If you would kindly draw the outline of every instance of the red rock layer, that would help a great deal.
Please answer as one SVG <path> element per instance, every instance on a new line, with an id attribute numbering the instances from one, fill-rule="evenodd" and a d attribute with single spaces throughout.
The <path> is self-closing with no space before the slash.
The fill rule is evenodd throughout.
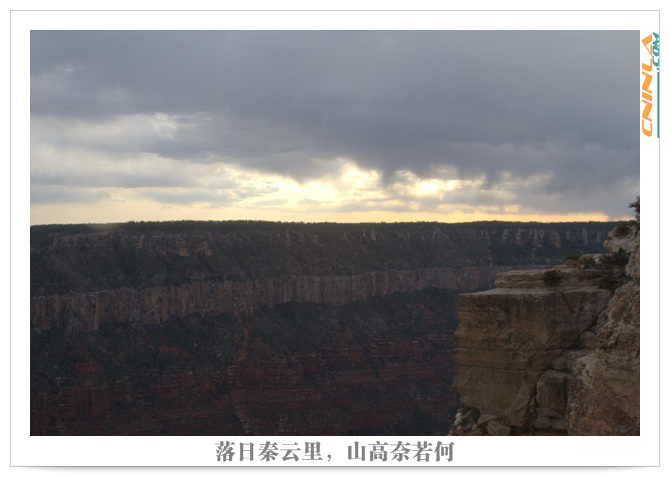
<path id="1" fill-rule="evenodd" d="M 449 318 L 455 298 L 447 292 L 431 291 L 429 299 L 418 293 L 373 299 L 338 308 L 297 304 L 247 317 L 210 317 L 220 335 L 210 339 L 190 332 L 204 327 L 202 320 L 193 316 L 183 321 L 176 317 L 164 324 L 129 327 L 123 324 L 105 324 L 100 330 L 68 333 L 56 328 L 44 331 L 34 330 L 35 338 L 52 346 L 49 357 L 35 356 L 31 384 L 31 435 L 340 435 L 447 434 L 458 402 L 450 388 L 453 368 L 449 357 L 455 323 Z M 193 342 L 209 347 L 207 353 L 200 354 Z M 407 331 L 397 329 L 397 322 L 406 322 Z M 60 360 L 61 349 L 69 355 Z M 441 305 L 447 297 L 452 305 Z M 273 327 L 263 334 L 263 326 Z"/>

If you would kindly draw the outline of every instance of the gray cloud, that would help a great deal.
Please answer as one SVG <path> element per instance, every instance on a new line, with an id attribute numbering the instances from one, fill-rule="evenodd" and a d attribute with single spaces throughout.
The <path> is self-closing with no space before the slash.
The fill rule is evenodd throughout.
<path id="1" fill-rule="evenodd" d="M 603 211 L 611 215 L 626 213 L 612 197 L 627 194 L 620 202 L 627 204 L 639 188 L 639 84 L 638 40 L 636 31 L 512 31 L 282 32 L 218 32 L 34 31 L 31 35 L 31 112 L 34 118 L 56 117 L 61 121 L 104 121 L 117 115 L 173 115 L 179 126 L 168 134 L 139 131 L 134 141 L 118 145 L 111 141 L 98 147 L 127 149 L 190 162 L 227 161 L 249 168 L 289 176 L 301 181 L 331 173 L 331 160 L 345 156 L 363 167 L 382 171 L 386 185 L 392 184 L 397 170 L 411 170 L 420 177 L 436 177 L 449 165 L 450 179 L 484 178 L 484 188 L 496 189 L 537 176 L 548 177 L 532 186 L 517 186 L 513 196 L 535 210 L 580 212 Z M 470 194 L 458 200 L 473 205 L 482 197 Z M 163 180 L 146 179 L 148 185 L 169 185 Z M 56 142 L 60 139 L 46 136 L 43 141 Z"/>
<path id="2" fill-rule="evenodd" d="M 87 188 L 68 188 L 50 185 L 46 186 L 39 185 L 35 186 L 31 185 L 30 194 L 31 203 L 36 204 L 73 203 L 93 203 L 109 197 L 109 195 L 106 191 Z"/>

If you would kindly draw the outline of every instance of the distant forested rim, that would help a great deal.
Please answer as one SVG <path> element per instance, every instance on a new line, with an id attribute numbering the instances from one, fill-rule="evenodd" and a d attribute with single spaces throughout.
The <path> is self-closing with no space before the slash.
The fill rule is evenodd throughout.
<path id="1" fill-rule="evenodd" d="M 455 229 L 475 227 L 492 228 L 544 227 L 548 225 L 567 226 L 581 225 L 599 227 L 605 224 L 619 224 L 627 221 L 580 221 L 564 222 L 514 221 L 481 221 L 450 223 L 431 221 L 399 222 L 364 222 L 350 223 L 328 222 L 294 222 L 247 220 L 225 220 L 221 221 L 209 220 L 179 220 L 175 221 L 133 221 L 113 223 L 58 224 L 31 225 L 31 231 L 39 232 L 68 234 L 117 230 L 130 231 L 181 231 L 201 228 L 211 230 L 230 231 L 242 228 L 267 229 L 310 230 L 310 231 L 327 230 L 335 228 L 341 230 L 351 230 L 363 227 L 372 227 L 389 230 L 411 226 L 423 226 L 430 227 L 434 226 L 447 227 Z"/>
<path id="2" fill-rule="evenodd" d="M 78 224 L 51 224 L 30 226 L 31 244 L 35 244 L 61 236 L 105 232 L 128 232 L 132 233 L 163 232 L 175 233 L 202 230 L 222 232 L 230 232 L 241 230 L 293 231 L 314 233 L 343 232 L 364 229 L 373 229 L 381 231 L 395 231 L 413 227 L 427 229 L 438 227 L 449 230 L 480 229 L 487 230 L 552 227 L 561 230 L 572 228 L 576 226 L 591 230 L 606 228 L 611 229 L 627 221 L 548 222 L 481 221 L 454 223 L 430 222 L 372 222 L 350 223 L 322 222 L 281 222 L 246 220 L 224 221 L 211 221 L 181 220 L 177 221 L 132 221 L 120 223 Z"/>

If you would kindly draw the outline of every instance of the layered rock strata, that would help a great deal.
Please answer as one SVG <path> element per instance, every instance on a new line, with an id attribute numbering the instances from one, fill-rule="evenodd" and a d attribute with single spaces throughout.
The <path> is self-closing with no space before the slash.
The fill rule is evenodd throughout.
<path id="1" fill-rule="evenodd" d="M 452 357 L 457 364 L 454 377 L 454 386 L 464 406 L 457 415 L 452 435 L 639 435 L 639 237 L 635 230 L 614 232 L 604 244 L 612 255 L 584 257 L 547 270 L 506 272 L 497 276 L 495 289 L 478 293 L 461 295 L 459 299 L 459 325 L 454 337 L 456 348 Z M 614 257 L 630 256 L 624 272 L 612 262 Z"/>
<path id="2" fill-rule="evenodd" d="M 31 227 L 31 435 L 340 435 L 347 434 L 444 435 L 451 427 L 458 400 L 451 390 L 453 334 L 456 327 L 455 292 L 490 288 L 497 272 L 557 264 L 569 253 L 598 251 L 609 224 L 360 224 L 174 223 Z"/>
<path id="3" fill-rule="evenodd" d="M 551 265 L 559 262 L 569 252 L 599 250 L 605 224 L 561 224 L 516 228 L 504 223 L 461 224 L 380 224 L 372 225 L 334 224 L 197 223 L 199 228 L 177 222 L 169 227 L 185 229 L 179 232 L 159 229 L 166 224 L 131 224 L 92 228 L 84 234 L 85 226 L 44 226 L 31 228 L 31 324 L 43 330 L 59 325 L 73 332 L 97 329 L 104 322 L 126 322 L 138 324 L 157 324 L 173 317 L 229 313 L 239 316 L 249 316 L 260 310 L 291 302 L 310 302 L 336 306 L 398 292 L 407 293 L 433 288 L 461 291 L 474 291 L 490 287 L 497 272 Z M 78 233 L 67 233 L 73 227 Z"/>
<path id="4" fill-rule="evenodd" d="M 31 298 L 31 325 L 44 330 L 60 326 L 72 332 L 95 330 L 103 323 L 159 324 L 173 317 L 182 318 L 192 315 L 214 315 L 229 314 L 245 317 L 264 309 L 270 309 L 284 303 L 315 303 L 338 306 L 360 300 L 397 293 L 409 293 L 434 288 L 456 291 L 469 291 L 478 289 L 491 282 L 497 271 L 509 267 L 472 267 L 467 269 L 451 268 L 390 271 L 386 270 L 353 276 L 319 276 L 247 281 L 197 282 L 181 285 L 139 289 L 129 288 L 37 297 Z"/>
<path id="5" fill-rule="evenodd" d="M 450 429 L 459 400 L 450 389 L 453 366 L 449 357 L 455 323 L 456 294 L 442 289 L 374 298 L 337 307 L 311 304 L 289 303 L 245 317 L 221 316 L 174 318 L 159 325 L 132 326 L 121 323 L 103 323 L 99 330 L 67 334 L 57 328 L 33 332 L 31 355 L 31 435 L 444 435 Z"/>
<path id="6" fill-rule="evenodd" d="M 544 267 L 557 264 L 569 253 L 599 253 L 607 233 L 616 223 L 514 224 L 499 222 L 467 224 L 308 224 L 200 222 L 183 224 L 175 223 L 124 224 L 101 226 L 31 226 L 31 297 L 127 288 L 139 289 L 188 284 L 194 282 L 241 282 L 300 277 L 361 276 L 375 272 L 451 268 L 464 270 L 479 267 Z"/>

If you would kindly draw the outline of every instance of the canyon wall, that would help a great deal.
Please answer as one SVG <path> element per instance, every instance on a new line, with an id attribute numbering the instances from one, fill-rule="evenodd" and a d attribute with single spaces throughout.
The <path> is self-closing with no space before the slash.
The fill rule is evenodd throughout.
<path id="1" fill-rule="evenodd" d="M 611 224 L 587 223 L 563 224 L 360 224 L 176 223 L 100 226 L 44 226 L 31 228 L 31 435 L 446 435 L 460 404 L 452 388 L 452 339 L 457 324 L 456 293 L 490 288 L 497 273 L 511 269 L 547 267 L 560 262 L 570 253 L 598 253 Z"/>
<path id="2" fill-rule="evenodd" d="M 31 324 L 43 330 L 53 327 L 64 327 L 70 332 L 97 330 L 101 323 L 159 324 L 173 317 L 184 318 L 191 315 L 218 315 L 227 313 L 237 316 L 250 316 L 261 310 L 273 308 L 280 304 L 292 302 L 302 303 L 307 302 L 338 306 L 361 300 L 398 293 L 409 293 L 434 288 L 458 291 L 469 291 L 481 288 L 490 283 L 498 272 L 511 267 L 481 266 L 465 268 L 451 268 L 408 270 L 386 270 L 351 276 L 309 276 L 247 281 L 200 282 L 178 285 L 137 289 L 128 288 L 36 297 L 31 300 Z"/>
<path id="3" fill-rule="evenodd" d="M 495 289 L 459 297 L 459 324 L 454 337 L 456 348 L 452 356 L 456 364 L 453 387 L 464 406 L 457 414 L 452 435 L 639 435 L 639 296 L 639 232 L 636 228 L 618 227 L 603 244 L 610 253 L 571 260 L 550 270 L 515 271 L 498 274 Z"/>
<path id="4" fill-rule="evenodd" d="M 400 292 L 407 293 L 432 288 L 460 291 L 471 291 L 490 287 L 497 273 L 505 270 L 549 266 L 557 263 L 570 253 L 599 251 L 609 224 L 579 223 L 542 225 L 514 228 L 505 223 L 451 224 L 347 224 L 177 223 L 166 230 L 156 230 L 157 224 L 130 224 L 89 229 L 86 233 L 68 233 L 73 226 L 42 226 L 31 229 L 31 323 L 42 330 L 58 325 L 73 331 L 94 330 L 103 322 L 160 323 L 173 316 L 231 313 L 246 315 L 287 302 L 312 302 L 337 306 L 358 300 Z"/>
<path id="5" fill-rule="evenodd" d="M 434 289 L 407 294 L 399 293 L 335 307 L 310 303 L 288 303 L 247 316 L 220 315 L 175 317 L 159 325 L 136 326 L 126 323 L 101 323 L 99 330 L 70 333 L 55 327 L 44 331 L 34 328 L 31 339 L 31 435 L 445 435 L 451 426 L 458 399 L 450 388 L 453 368 L 449 355 L 453 346 L 451 338 L 456 327 L 456 292 Z"/>

